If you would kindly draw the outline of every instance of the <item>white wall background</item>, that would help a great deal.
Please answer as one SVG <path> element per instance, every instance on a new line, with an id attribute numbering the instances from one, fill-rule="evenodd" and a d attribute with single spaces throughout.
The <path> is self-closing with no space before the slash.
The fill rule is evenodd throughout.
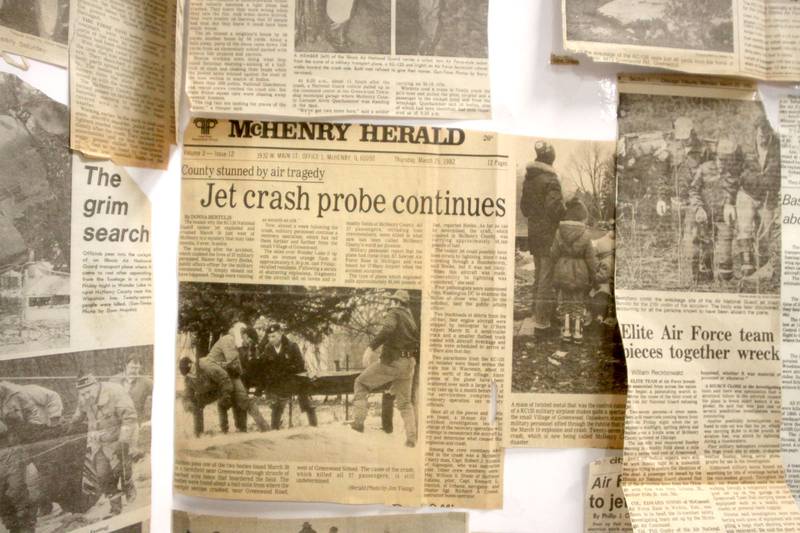
<path id="1" fill-rule="evenodd" d="M 616 73 L 635 69 L 617 65 L 598 65 L 587 62 L 579 66 L 549 66 L 550 53 L 561 49 L 560 0 L 492 0 L 490 12 L 490 50 L 494 120 L 463 123 L 459 126 L 537 136 L 585 139 L 614 139 L 616 135 Z M 180 195 L 180 152 L 173 148 L 169 170 L 164 173 L 139 169 L 128 169 L 152 200 L 153 212 L 153 251 L 155 274 L 156 331 L 155 352 L 156 391 L 154 396 L 152 467 L 153 474 L 152 531 L 168 532 L 173 498 L 171 489 L 174 362 L 174 340 L 177 306 L 177 281 L 176 274 Z M 505 502 L 502 511 L 471 511 L 471 530 L 477 532 L 539 532 L 578 533 L 583 531 L 583 511 L 582 502 L 588 463 L 613 452 L 591 449 L 564 450 L 509 450 L 506 455 L 504 488 Z M 304 517 L 399 512 L 395 507 L 311 504 L 220 502 L 179 496 L 174 503 L 181 509 L 220 514 L 241 514 L 276 517 Z M 31 68 L 24 73 L 0 61 L 0 71 L 15 73 L 32 85 L 60 102 L 68 101 L 68 78 L 65 70 L 29 60 Z M 772 122 L 777 125 L 777 102 L 780 95 L 790 92 L 800 93 L 800 86 L 762 84 L 761 91 Z"/>

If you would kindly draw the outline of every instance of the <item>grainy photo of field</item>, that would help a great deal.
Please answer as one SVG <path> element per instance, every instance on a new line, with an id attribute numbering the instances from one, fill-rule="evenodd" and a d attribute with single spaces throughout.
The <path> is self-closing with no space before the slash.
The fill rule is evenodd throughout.
<path id="1" fill-rule="evenodd" d="M 639 290 L 667 290 L 705 292 L 777 294 L 780 287 L 780 144 L 776 133 L 770 128 L 760 102 L 707 98 L 622 94 L 620 98 L 617 183 L 617 222 L 618 256 L 616 277 L 619 288 Z"/>
<path id="2" fill-rule="evenodd" d="M 733 53 L 733 13 L 731 0 L 564 0 L 567 36 L 568 40 L 697 50 Z"/>

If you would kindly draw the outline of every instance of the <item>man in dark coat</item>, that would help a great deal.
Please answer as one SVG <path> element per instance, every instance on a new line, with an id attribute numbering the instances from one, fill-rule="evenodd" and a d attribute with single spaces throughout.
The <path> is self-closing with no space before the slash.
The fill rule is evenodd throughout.
<path id="1" fill-rule="evenodd" d="M 298 401 L 301 411 L 306 412 L 310 426 L 317 426 L 316 412 L 303 386 L 304 381 L 299 378 L 298 374 L 305 372 L 305 361 L 298 345 L 287 338 L 279 325 L 274 324 L 268 327 L 265 339 L 259 347 L 267 369 L 266 388 L 273 399 L 272 404 L 272 429 L 279 429 L 281 425 L 282 415 L 287 402 L 295 393 L 298 397 Z"/>
<path id="2" fill-rule="evenodd" d="M 565 210 L 559 177 L 552 165 L 556 156 L 552 145 L 542 140 L 535 143 L 536 160 L 527 166 L 520 207 L 522 213 L 528 220 L 528 235 L 529 249 L 534 259 L 535 275 L 533 292 L 534 296 L 535 327 L 540 330 L 545 330 L 551 327 L 551 319 L 555 309 L 555 300 L 551 283 L 552 265 L 550 253 L 554 237 Z"/>

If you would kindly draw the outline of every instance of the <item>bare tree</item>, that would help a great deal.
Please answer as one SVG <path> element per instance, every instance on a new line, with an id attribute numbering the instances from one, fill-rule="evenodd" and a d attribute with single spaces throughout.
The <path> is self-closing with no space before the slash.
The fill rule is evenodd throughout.
<path id="1" fill-rule="evenodd" d="M 614 159 L 613 152 L 605 148 L 599 143 L 583 143 L 579 149 L 574 153 L 566 166 L 567 171 L 576 185 L 582 199 L 586 204 L 591 216 L 597 220 L 605 217 L 604 209 L 608 199 L 603 198 L 609 190 L 613 190 L 613 184 L 608 183 L 614 175 Z"/>

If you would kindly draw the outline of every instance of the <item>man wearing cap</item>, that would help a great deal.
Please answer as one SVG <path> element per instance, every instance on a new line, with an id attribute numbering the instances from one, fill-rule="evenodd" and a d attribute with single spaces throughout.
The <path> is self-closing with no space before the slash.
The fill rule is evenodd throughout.
<path id="1" fill-rule="evenodd" d="M 274 323 L 268 327 L 265 339 L 260 346 L 268 371 L 266 381 L 266 386 L 272 399 L 272 417 L 271 421 L 272 429 L 280 429 L 283 414 L 286 404 L 295 393 L 298 397 L 298 401 L 301 411 L 305 412 L 308 418 L 309 425 L 313 427 L 317 426 L 317 419 L 316 412 L 305 389 L 303 381 L 299 379 L 298 374 L 306 371 L 305 360 L 299 346 L 285 336 L 280 325 Z"/>
<path id="2" fill-rule="evenodd" d="M 773 278 L 780 277 L 780 238 L 779 197 L 781 182 L 781 168 L 780 140 L 773 130 L 765 115 L 757 121 L 756 128 L 755 156 L 757 160 L 754 171 L 743 176 L 741 187 L 736 199 L 737 216 L 738 244 L 741 251 L 741 273 L 743 277 L 751 275 L 768 259 L 772 262 Z"/>
<path id="3" fill-rule="evenodd" d="M 243 367 L 242 366 L 240 350 L 246 350 L 257 341 L 257 333 L 242 322 L 237 322 L 230 328 L 229 332 L 219 338 L 213 346 L 206 357 L 206 364 L 210 365 L 214 364 L 226 371 L 232 384 L 232 403 L 234 414 L 234 422 L 238 431 L 247 432 L 247 414 L 251 415 L 260 431 L 266 431 L 268 426 L 258 410 L 257 406 L 250 398 L 242 380 Z M 228 432 L 227 409 L 220 411 L 221 431 Z M 223 409 L 222 405 L 218 404 L 219 409 Z"/>
<path id="4" fill-rule="evenodd" d="M 128 503 L 132 503 L 136 497 L 136 490 L 132 481 L 132 463 L 129 452 L 137 425 L 137 415 L 133 402 L 122 386 L 111 382 L 100 382 L 91 374 L 78 376 L 77 385 L 79 399 L 77 408 L 72 418 L 73 425 L 85 421 L 88 425 L 87 446 L 100 491 L 109 498 L 111 515 L 119 515 L 122 511 L 123 488 Z"/>
<path id="5" fill-rule="evenodd" d="M 730 281 L 733 276 L 733 252 L 734 226 L 736 218 L 736 200 L 745 167 L 744 153 L 733 139 L 725 138 L 718 142 L 716 160 L 704 163 L 696 170 L 694 178 L 689 186 L 689 208 L 687 212 L 687 220 L 690 233 L 685 240 L 691 247 L 689 251 L 694 282 L 711 282 L 715 276 L 719 281 Z"/>
<path id="6" fill-rule="evenodd" d="M 192 412 L 194 421 L 194 434 L 198 437 L 204 433 L 204 420 L 203 413 L 205 406 L 217 401 L 221 427 L 226 432 L 228 422 L 227 411 L 232 403 L 233 385 L 227 373 L 220 367 L 213 363 L 209 364 L 207 358 L 201 358 L 196 366 L 189 357 L 183 357 L 179 362 L 179 370 L 184 379 L 184 409 Z"/>
<path id="7" fill-rule="evenodd" d="M 541 332 L 551 327 L 551 319 L 555 311 L 555 296 L 552 287 L 552 266 L 550 258 L 550 252 L 557 229 L 565 211 L 560 180 L 553 166 L 556 156 L 554 148 L 548 142 L 539 141 L 535 142 L 536 161 L 527 165 L 520 206 L 521 211 L 528 221 L 528 238 L 529 250 L 534 260 L 534 317 L 536 329 Z"/>
<path id="8" fill-rule="evenodd" d="M 383 320 L 381 329 L 366 349 L 363 358 L 365 363 L 372 360 L 375 351 L 382 348 L 379 360 L 369 364 L 356 380 L 354 388 L 354 420 L 350 427 L 359 432 L 363 432 L 368 407 L 367 400 L 370 392 L 389 384 L 404 422 L 406 433 L 406 446 L 412 447 L 416 446 L 417 433 L 416 420 L 412 399 L 413 379 L 420 343 L 418 327 L 409 308 L 410 300 L 409 292 L 402 290 L 398 290 L 389 297 L 389 306 Z"/>

